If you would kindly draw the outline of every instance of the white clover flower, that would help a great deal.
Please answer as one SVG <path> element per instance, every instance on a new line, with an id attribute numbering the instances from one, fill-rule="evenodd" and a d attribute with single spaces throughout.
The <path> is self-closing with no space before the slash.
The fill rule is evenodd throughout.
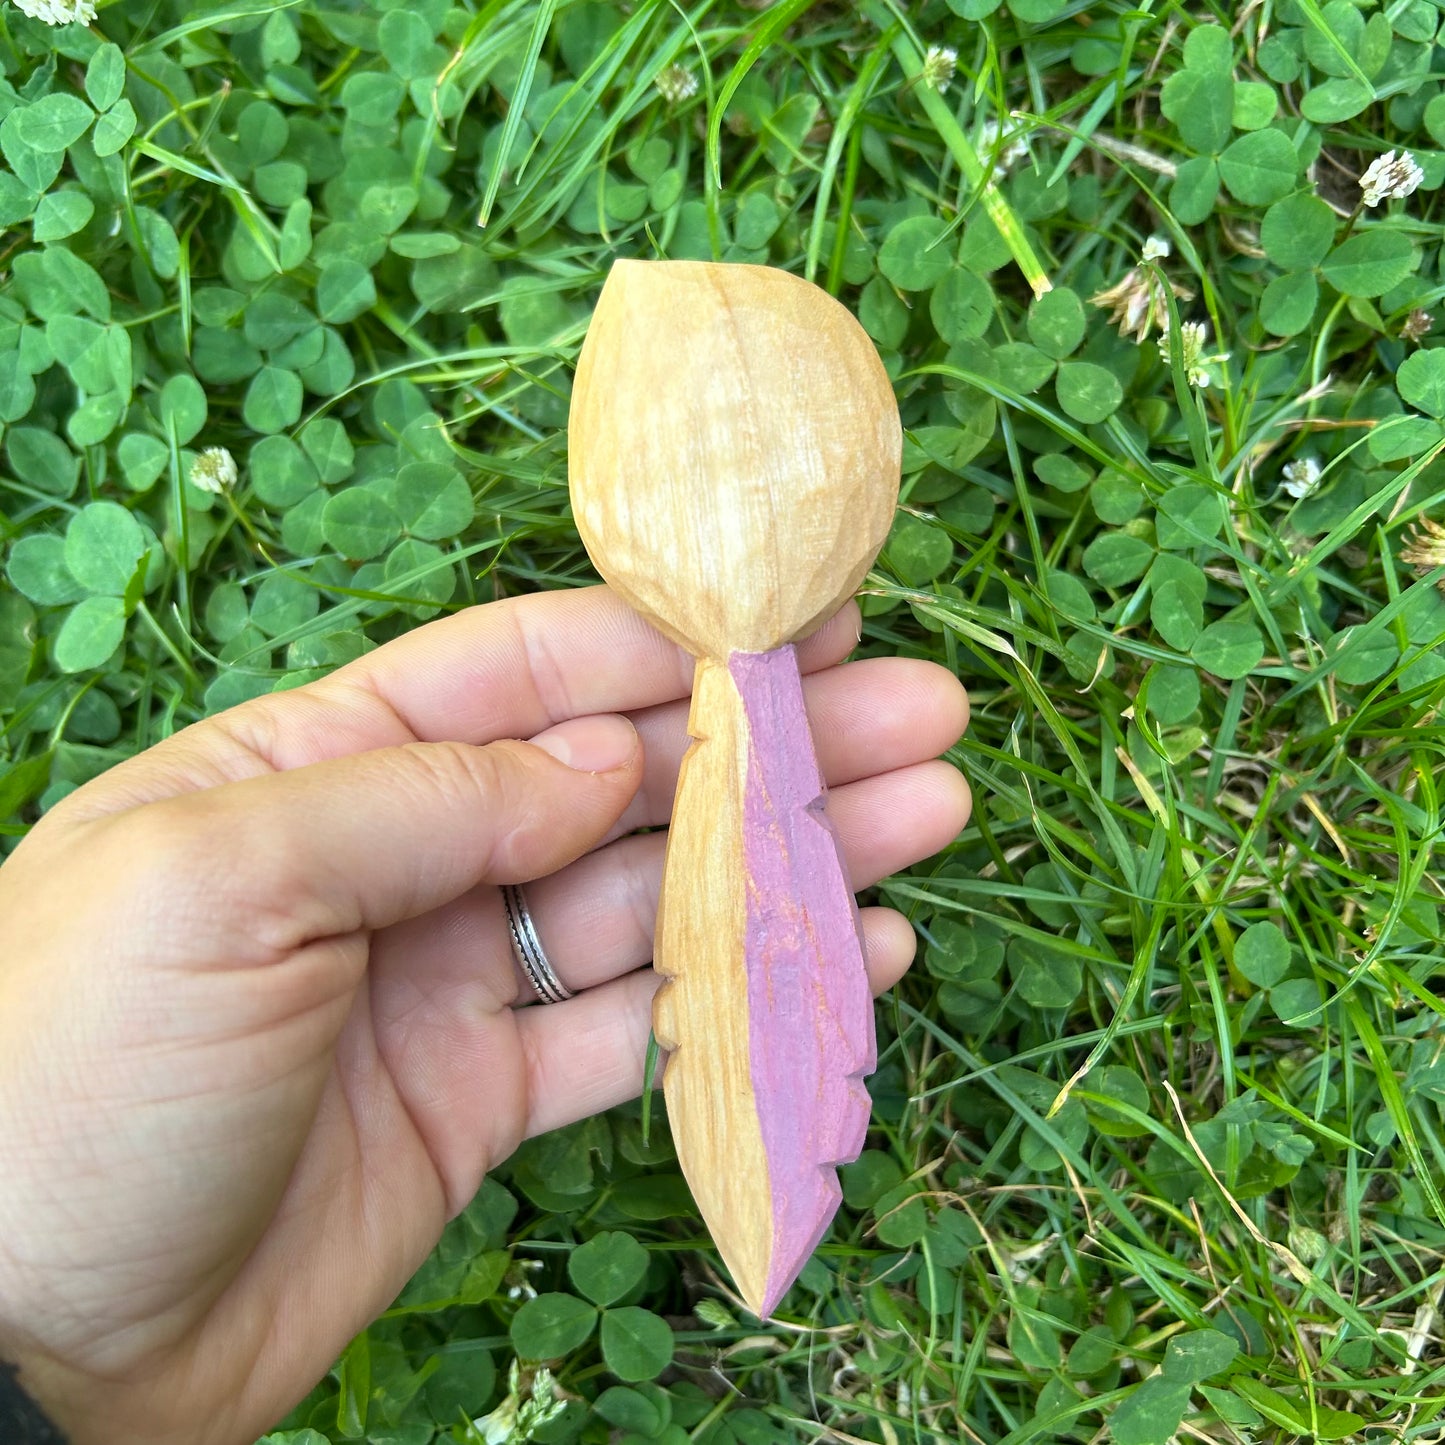
<path id="1" fill-rule="evenodd" d="M 1307 497 L 1317 490 L 1322 476 L 1322 469 L 1318 461 L 1312 456 L 1304 456 L 1284 466 L 1282 470 L 1283 481 L 1282 486 L 1284 491 L 1297 501 Z"/>
<path id="2" fill-rule="evenodd" d="M 514 1357 L 509 1369 L 507 1395 L 494 1411 L 472 1421 L 472 1431 L 486 1445 L 523 1445 L 532 1439 L 535 1431 L 558 1416 L 566 1408 L 566 1401 L 558 1396 L 555 1378 L 546 1367 L 540 1367 L 533 1373 L 526 1399 L 522 1398 L 519 1364 Z"/>
<path id="3" fill-rule="evenodd" d="M 540 1271 L 543 1267 L 543 1261 L 535 1259 L 520 1259 L 515 1261 L 506 1273 L 505 1280 L 507 1284 L 506 1295 L 509 1300 L 529 1300 L 537 1297 L 537 1290 L 526 1277 L 529 1272 Z"/>
<path id="4" fill-rule="evenodd" d="M 1190 386 L 1203 389 L 1213 384 L 1213 378 L 1209 368 L 1213 365 L 1229 360 L 1229 353 L 1218 353 L 1208 357 L 1204 354 L 1208 339 L 1208 329 L 1204 322 L 1184 322 L 1180 328 L 1181 358 Z M 1161 356 L 1166 363 L 1171 362 L 1171 343 L 1167 323 L 1161 331 L 1158 343 Z"/>
<path id="5" fill-rule="evenodd" d="M 1416 519 L 1412 532 L 1408 535 L 1400 552 L 1400 560 L 1411 566 L 1424 570 L 1431 570 L 1445 564 L 1445 528 L 1429 517 L 1423 515 Z"/>
<path id="6" fill-rule="evenodd" d="M 1146 263 L 1162 260 L 1172 254 L 1170 243 L 1164 237 L 1150 236 L 1143 245 L 1140 265 L 1133 266 L 1115 286 L 1101 290 L 1090 297 L 1091 304 L 1107 310 L 1111 321 L 1124 336 L 1131 336 L 1142 344 L 1156 327 L 1162 331 L 1168 323 L 1168 308 L 1165 284 L 1176 299 L 1187 301 L 1193 298 L 1193 292 L 1170 279 L 1161 284 L 1157 276 L 1140 268 Z"/>
<path id="7" fill-rule="evenodd" d="M 473 1429 L 487 1445 L 507 1445 L 522 1438 L 516 1432 L 518 1412 L 520 1403 L 515 1393 L 509 1393 L 493 1411 L 472 1421 Z"/>
<path id="8" fill-rule="evenodd" d="M 957 60 L 957 50 L 952 47 L 930 45 L 925 55 L 922 68 L 921 78 L 924 84 L 941 93 L 946 91 L 956 72 Z"/>
<path id="9" fill-rule="evenodd" d="M 1422 308 L 1416 307 L 1409 312 L 1399 331 L 1400 338 L 1417 344 L 1434 326 L 1434 317 Z"/>
<path id="10" fill-rule="evenodd" d="M 1149 278 L 1135 268 L 1131 268 L 1115 286 L 1096 292 L 1090 299 L 1092 305 L 1109 310 L 1109 319 L 1118 326 L 1122 335 L 1132 335 L 1139 341 L 1146 339 L 1151 329 L 1167 320 L 1167 308 L 1156 308 Z"/>
<path id="11" fill-rule="evenodd" d="M 654 83 L 658 91 L 669 104 L 675 105 L 696 95 L 699 87 L 697 76 L 683 66 L 674 63 L 663 68 L 656 77 Z"/>
<path id="12" fill-rule="evenodd" d="M 1091 304 L 1109 311 L 1109 320 L 1118 327 L 1121 335 L 1130 336 L 1142 344 L 1156 327 L 1162 331 L 1167 325 L 1168 307 L 1165 289 L 1156 276 L 1142 269 L 1143 265 L 1168 258 L 1172 253 L 1171 243 L 1161 235 L 1150 235 L 1142 246 L 1140 263 L 1129 270 L 1119 282 L 1094 294 L 1090 299 Z M 1191 300 L 1193 292 L 1171 280 L 1166 280 L 1168 290 L 1179 300 Z"/>
<path id="13" fill-rule="evenodd" d="M 219 495 L 234 487 L 238 479 L 238 467 L 232 455 L 225 447 L 215 447 L 203 451 L 192 464 L 189 475 L 191 485 L 201 491 Z"/>
<path id="14" fill-rule="evenodd" d="M 534 1422 L 539 1425 L 555 1417 L 565 1409 L 565 1400 L 558 1398 L 555 1378 L 547 1367 L 538 1367 L 533 1378 L 531 1393 L 531 1403 L 543 1414 Z"/>
<path id="15" fill-rule="evenodd" d="M 1371 163 L 1359 180 L 1364 205 L 1372 208 L 1389 199 L 1407 197 L 1415 191 L 1424 179 L 1424 173 L 1409 153 L 1392 150 Z"/>
<path id="16" fill-rule="evenodd" d="M 96 5 L 89 0 L 15 0 L 16 5 L 23 13 L 48 25 L 57 27 L 75 23 L 89 24 L 97 18 Z"/>
<path id="17" fill-rule="evenodd" d="M 990 155 L 997 151 L 993 161 L 997 170 L 1006 173 L 1029 153 L 1020 128 L 1011 125 L 1004 128 L 997 120 L 987 119 L 980 125 L 975 147 L 981 152 Z"/>
<path id="18" fill-rule="evenodd" d="M 1203 350 L 1207 337 L 1207 328 L 1203 322 L 1182 322 L 1180 334 L 1181 357 L 1186 370 L 1198 364 L 1203 355 Z M 1160 336 L 1158 343 L 1161 358 L 1167 362 L 1171 359 L 1171 333 L 1166 325 Z"/>

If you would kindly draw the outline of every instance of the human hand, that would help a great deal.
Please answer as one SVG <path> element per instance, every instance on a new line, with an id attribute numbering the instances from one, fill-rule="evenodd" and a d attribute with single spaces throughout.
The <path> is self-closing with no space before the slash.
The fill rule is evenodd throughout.
<path id="1" fill-rule="evenodd" d="M 237 1445 L 269 1427 L 324 1374 L 350 1337 L 387 1306 L 482 1180 L 521 1140 L 629 1099 L 641 1086 L 655 976 L 648 967 L 664 837 L 632 830 L 666 822 L 683 747 L 693 662 L 601 588 L 493 603 L 423 627 L 308 687 L 260 699 L 192 727 L 81 788 L 44 817 L 0 871 L 0 1353 L 77 1445 Z M 810 717 L 853 887 L 861 888 L 947 844 L 967 820 L 967 786 L 938 755 L 963 731 L 967 703 L 956 679 L 932 664 L 888 658 L 835 667 L 857 638 L 853 606 L 799 647 Z M 497 884 L 518 881 L 571 1001 L 537 1008 L 511 953 Z M 866 908 L 862 918 L 874 991 L 894 984 L 912 960 L 913 931 L 897 912 Z"/>

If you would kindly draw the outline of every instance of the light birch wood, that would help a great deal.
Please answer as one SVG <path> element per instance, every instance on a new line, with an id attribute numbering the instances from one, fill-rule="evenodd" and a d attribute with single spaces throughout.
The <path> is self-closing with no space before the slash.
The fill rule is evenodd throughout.
<path id="1" fill-rule="evenodd" d="M 671 1052 L 664 1083 L 678 1155 L 703 1215 L 744 1299 L 762 1316 L 772 1310 L 832 1217 L 838 1191 L 832 1167 L 860 1149 L 868 1111 L 860 1075 L 872 1066 L 872 1018 L 855 915 L 835 847 L 821 818 L 822 794 L 793 661 L 774 651 L 811 632 L 854 592 L 887 535 L 896 504 L 902 436 L 891 386 L 870 341 L 848 311 L 820 290 L 785 273 L 758 267 L 625 260 L 614 265 L 588 332 L 574 384 L 569 437 L 571 496 L 579 530 L 598 570 L 633 606 L 699 657 L 689 730 L 695 740 L 683 763 L 669 836 L 654 963 L 670 981 L 659 994 L 653 1023 L 661 1046 Z M 763 727 L 768 757 L 754 751 L 752 725 Z"/>
<path id="2" fill-rule="evenodd" d="M 891 385 L 872 344 L 850 312 L 820 289 L 777 269 L 702 263 L 618 261 L 608 276 L 579 358 L 568 424 L 573 511 L 584 544 L 603 577 L 655 624 L 695 652 L 724 660 L 732 650 L 762 652 L 807 635 L 854 593 L 889 532 L 897 500 L 902 435 Z"/>
<path id="3" fill-rule="evenodd" d="M 670 827 L 656 933 L 655 968 L 668 980 L 654 1006 L 654 1029 L 660 1048 L 670 1052 L 663 1081 L 674 1143 L 695 1199 L 742 1296 L 761 1314 L 770 1266 L 773 1223 L 769 1175 L 750 1073 L 748 979 L 739 963 L 745 952 L 747 879 L 742 859 L 743 795 L 737 779 L 746 776 L 749 740 L 740 700 L 726 664 L 703 658 L 697 666 L 689 723 L 692 744 L 685 757 Z"/>

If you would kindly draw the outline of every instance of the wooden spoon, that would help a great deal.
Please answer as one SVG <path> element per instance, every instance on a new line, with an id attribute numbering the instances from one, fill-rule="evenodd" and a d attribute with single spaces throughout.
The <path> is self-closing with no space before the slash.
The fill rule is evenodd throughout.
<path id="1" fill-rule="evenodd" d="M 570 411 L 570 490 L 579 532 L 599 572 L 630 604 L 698 657 L 689 727 L 693 742 L 681 767 L 666 856 L 654 965 L 669 980 L 656 999 L 653 1030 L 669 1057 L 663 1084 L 679 1160 L 714 1239 L 750 1309 L 770 1315 L 825 1233 L 841 1197 L 834 1168 L 859 1154 L 870 1108 L 861 1078 L 876 1065 L 872 1009 L 854 900 L 824 806 L 824 786 L 812 748 L 793 643 L 819 626 L 853 594 L 888 534 L 899 490 L 901 429 L 891 384 L 869 339 L 846 309 L 820 289 L 779 270 L 753 266 L 628 260 L 613 265 L 580 355 Z"/>

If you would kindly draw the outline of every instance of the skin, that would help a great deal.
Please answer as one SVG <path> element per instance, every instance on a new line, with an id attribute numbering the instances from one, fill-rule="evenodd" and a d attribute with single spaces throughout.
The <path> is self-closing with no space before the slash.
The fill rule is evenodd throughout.
<path id="1" fill-rule="evenodd" d="M 491 1168 L 523 1140 L 633 1097 L 642 1078 L 655 978 L 648 965 L 664 838 L 634 830 L 666 823 L 683 747 L 693 661 L 602 588 L 493 603 L 420 628 L 313 685 L 250 703 L 185 730 L 72 794 L 37 825 L 0 871 L 0 1353 L 19 1365 L 26 1386 L 78 1445 L 240 1445 L 267 1429 L 326 1372 L 347 1341 L 390 1303 Z M 955 678 L 933 664 L 892 658 L 839 665 L 858 637 L 851 605 L 800 647 L 809 717 L 855 889 L 944 847 L 967 821 L 969 793 L 955 769 L 934 759 L 962 734 L 968 703 Z M 545 948 L 575 1000 L 536 1007 L 511 954 L 496 884 L 522 881 Z M 913 958 L 913 930 L 896 912 L 863 910 L 870 980 L 876 992 L 895 984 Z"/>

